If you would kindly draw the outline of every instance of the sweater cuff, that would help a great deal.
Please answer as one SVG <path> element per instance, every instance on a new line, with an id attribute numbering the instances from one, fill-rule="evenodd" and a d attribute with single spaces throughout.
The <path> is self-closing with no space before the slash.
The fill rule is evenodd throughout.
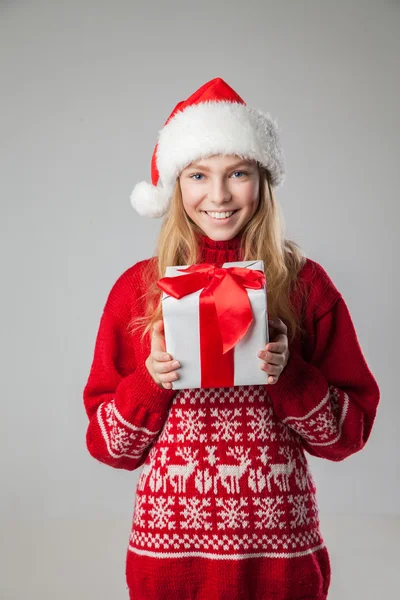
<path id="1" fill-rule="evenodd" d="M 177 392 L 177 390 L 163 388 L 155 382 L 148 371 L 144 361 L 137 364 L 134 372 L 123 379 L 119 385 L 119 397 L 123 399 L 123 407 L 118 403 L 119 410 L 127 417 L 129 412 L 136 411 L 140 407 L 147 412 L 158 414 L 165 414 L 169 409 L 170 402 Z"/>

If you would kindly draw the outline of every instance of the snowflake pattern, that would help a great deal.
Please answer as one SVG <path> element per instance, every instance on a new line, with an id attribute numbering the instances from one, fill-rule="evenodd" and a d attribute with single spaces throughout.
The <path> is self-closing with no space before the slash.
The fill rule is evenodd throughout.
<path id="1" fill-rule="evenodd" d="M 230 498 L 226 499 L 222 498 L 216 498 L 216 506 L 222 509 L 216 513 L 222 519 L 217 524 L 218 529 L 223 529 L 224 530 L 228 528 L 234 529 L 241 528 L 245 528 L 249 526 L 249 520 L 248 522 L 249 513 L 242 509 L 247 506 L 247 498 L 242 498 L 238 499 Z"/>
<path id="2" fill-rule="evenodd" d="M 266 405 L 259 407 L 251 406 L 246 408 L 246 414 L 249 419 L 248 424 L 251 429 L 248 434 L 248 440 L 253 441 L 264 442 L 270 440 L 275 440 L 277 436 L 276 427 L 276 421 L 273 417 L 274 415 L 272 405 Z"/>
<path id="3" fill-rule="evenodd" d="M 216 418 L 211 425 L 216 431 L 215 433 L 211 433 L 211 441 L 216 441 L 220 440 L 229 441 L 242 441 L 242 433 L 236 430 L 241 427 L 241 422 L 240 418 L 242 413 L 242 408 L 230 409 L 223 409 L 211 408 L 210 412 L 211 416 Z"/>
<path id="4" fill-rule="evenodd" d="M 258 518 L 255 522 L 255 526 L 257 529 L 272 528 L 283 528 L 285 524 L 281 519 L 284 514 L 283 510 L 279 508 L 284 502 L 283 496 L 278 496 L 274 497 L 255 497 L 253 500 L 253 505 L 260 508 L 254 512 Z"/>
<path id="5" fill-rule="evenodd" d="M 212 523 L 207 521 L 211 516 L 211 512 L 205 510 L 205 507 L 209 507 L 211 503 L 210 498 L 187 498 L 181 497 L 178 499 L 180 505 L 184 507 L 180 512 L 183 519 L 180 520 L 180 524 L 183 529 L 199 529 L 208 530 L 212 528 Z"/>
<path id="6" fill-rule="evenodd" d="M 196 441 L 203 442 L 207 440 L 207 433 L 201 433 L 206 426 L 204 419 L 206 412 L 203 408 L 184 410 L 176 408 L 177 426 L 182 433 L 178 433 L 176 438 L 178 442 Z"/>
<path id="7" fill-rule="evenodd" d="M 328 439 L 337 433 L 337 422 L 331 410 L 330 415 L 326 412 L 316 417 L 314 428 L 314 431 L 320 434 L 318 437 L 322 440 Z"/>
<path id="8" fill-rule="evenodd" d="M 153 507 L 149 511 L 151 518 L 148 522 L 149 527 L 153 529 L 158 528 L 174 529 L 176 525 L 174 521 L 170 518 L 174 516 L 174 510 L 170 509 L 169 507 L 174 505 L 175 501 L 174 497 L 169 496 L 167 497 L 157 497 L 149 496 L 148 503 Z"/>

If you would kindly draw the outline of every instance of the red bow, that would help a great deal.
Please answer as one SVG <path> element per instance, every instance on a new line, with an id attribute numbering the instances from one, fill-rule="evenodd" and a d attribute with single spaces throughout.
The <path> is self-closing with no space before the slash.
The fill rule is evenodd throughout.
<path id="1" fill-rule="evenodd" d="M 200 332 L 202 382 L 201 387 L 218 387 L 233 386 L 233 348 L 245 335 L 253 319 L 249 298 L 245 288 L 260 289 L 265 285 L 265 276 L 263 271 L 239 267 L 219 267 L 206 263 L 202 263 L 177 270 L 185 272 L 185 276 L 171 277 L 164 277 L 157 282 L 158 287 L 170 295 L 178 299 L 203 288 L 199 298 Z"/>

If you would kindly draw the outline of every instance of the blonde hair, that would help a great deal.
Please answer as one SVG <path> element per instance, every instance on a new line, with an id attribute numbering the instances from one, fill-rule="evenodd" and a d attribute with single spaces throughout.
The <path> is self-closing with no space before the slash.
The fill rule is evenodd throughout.
<path id="1" fill-rule="evenodd" d="M 283 219 L 271 188 L 269 172 L 259 164 L 260 193 L 258 206 L 253 216 L 243 229 L 241 239 L 241 260 L 263 260 L 267 284 L 267 302 L 268 318 L 273 319 L 279 317 L 287 326 L 289 339 L 293 340 L 297 332 L 304 333 L 301 321 L 301 314 L 296 312 L 290 298 L 292 287 L 296 282 L 298 273 L 306 261 L 304 253 L 295 242 L 285 239 L 283 233 Z M 155 257 L 148 262 L 146 272 L 146 291 L 143 296 L 146 302 L 146 311 L 144 316 L 135 316 L 127 326 L 132 332 L 139 328 L 143 328 L 142 339 L 162 317 L 161 298 L 161 291 L 156 284 L 157 279 L 165 276 L 166 266 L 178 266 L 196 264 L 201 259 L 195 233 L 204 233 L 188 216 L 183 205 L 180 184 L 178 177 L 174 190 L 169 211 L 162 224 L 157 243 Z"/>

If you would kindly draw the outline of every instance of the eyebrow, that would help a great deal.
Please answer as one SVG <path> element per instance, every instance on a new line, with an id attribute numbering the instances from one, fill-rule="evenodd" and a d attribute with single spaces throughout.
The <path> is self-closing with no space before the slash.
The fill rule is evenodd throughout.
<path id="1" fill-rule="evenodd" d="M 231 169 L 236 168 L 240 166 L 245 166 L 250 169 L 253 165 L 243 160 L 242 161 L 235 163 L 227 168 L 228 170 Z M 193 163 L 193 164 L 187 167 L 187 169 L 193 169 L 198 168 L 206 171 L 210 171 L 211 169 L 205 165 L 202 165 L 198 163 Z"/>

